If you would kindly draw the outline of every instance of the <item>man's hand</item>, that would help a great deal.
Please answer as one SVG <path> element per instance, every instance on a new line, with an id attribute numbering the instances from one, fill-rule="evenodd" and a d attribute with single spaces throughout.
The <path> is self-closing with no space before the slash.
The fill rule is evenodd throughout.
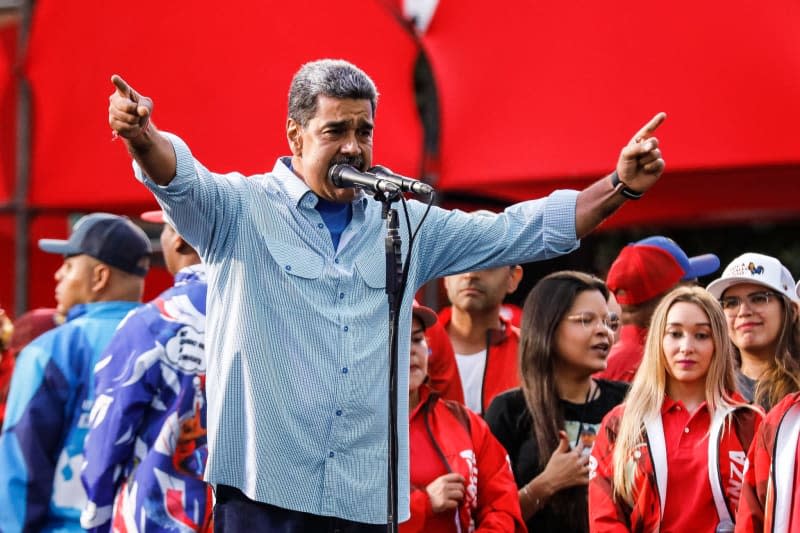
<path id="1" fill-rule="evenodd" d="M 129 140 L 137 139 L 147 130 L 152 112 L 153 106 L 152 100 L 141 95 L 133 89 L 118 75 L 114 74 L 111 78 L 116 90 L 109 96 L 109 124 L 114 134 Z"/>
<path id="2" fill-rule="evenodd" d="M 465 480 L 459 473 L 450 473 L 439 477 L 432 482 L 425 488 L 431 502 L 431 506 L 434 513 L 438 513 L 450 510 L 455 509 L 463 499 L 465 494 Z"/>
<path id="3" fill-rule="evenodd" d="M 638 193 L 646 192 L 660 177 L 665 167 L 659 147 L 659 140 L 652 135 L 666 118 L 666 113 L 660 112 L 651 119 L 644 127 L 640 129 L 622 150 L 618 162 L 616 170 L 621 181 L 629 188 Z"/>

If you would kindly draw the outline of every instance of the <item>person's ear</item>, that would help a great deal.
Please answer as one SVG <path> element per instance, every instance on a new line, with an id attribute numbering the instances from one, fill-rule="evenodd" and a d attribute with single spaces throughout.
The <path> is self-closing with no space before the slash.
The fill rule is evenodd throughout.
<path id="1" fill-rule="evenodd" d="M 111 268 L 104 263 L 99 262 L 92 268 L 92 274 L 91 291 L 95 294 L 99 294 L 109 286 L 111 275 Z"/>
<path id="2" fill-rule="evenodd" d="M 516 291 L 520 283 L 523 276 L 523 268 L 519 265 L 510 265 L 509 281 L 507 290 L 507 294 L 511 294 Z"/>
<path id="3" fill-rule="evenodd" d="M 286 131 L 290 149 L 293 155 L 298 157 L 302 156 L 302 126 L 293 119 L 288 117 L 287 122 Z"/>
<path id="4" fill-rule="evenodd" d="M 181 236 L 176 233 L 176 237 L 172 243 L 174 248 L 179 254 L 184 255 L 194 252 L 194 248 L 184 240 Z"/>

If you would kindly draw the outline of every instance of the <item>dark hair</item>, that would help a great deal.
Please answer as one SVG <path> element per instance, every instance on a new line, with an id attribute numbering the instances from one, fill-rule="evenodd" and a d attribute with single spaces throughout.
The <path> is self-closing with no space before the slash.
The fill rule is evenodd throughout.
<path id="1" fill-rule="evenodd" d="M 344 60 L 323 59 L 304 64 L 296 73 L 290 85 L 288 104 L 288 116 L 304 128 L 316 113 L 318 96 L 322 95 L 342 99 L 368 99 L 371 105 L 373 118 L 376 112 L 378 95 L 375 84 L 366 73 L 354 65 Z"/>
<path id="2" fill-rule="evenodd" d="M 608 290 L 604 282 L 592 275 L 575 271 L 560 271 L 544 277 L 535 285 L 526 298 L 523 309 L 519 349 L 520 373 L 522 380 L 522 389 L 530 415 L 535 448 L 538 454 L 539 468 L 543 471 L 559 442 L 558 432 L 563 429 L 565 423 L 554 376 L 554 361 L 557 355 L 555 335 L 559 325 L 572 306 L 579 294 L 588 291 L 599 291 L 607 301 Z M 562 519 L 575 527 L 569 529 L 588 529 L 586 487 L 573 487 L 559 492 L 552 497 L 549 503 Z"/>

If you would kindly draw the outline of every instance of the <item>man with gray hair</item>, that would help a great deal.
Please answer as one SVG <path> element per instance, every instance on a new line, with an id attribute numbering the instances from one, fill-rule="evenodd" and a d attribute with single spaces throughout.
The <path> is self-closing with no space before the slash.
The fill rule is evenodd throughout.
<path id="1" fill-rule="evenodd" d="M 180 137 L 157 130 L 151 119 L 153 104 L 116 75 L 111 77 L 116 89 L 110 96 L 109 123 L 114 133 L 123 138 L 135 162 L 135 175 L 155 195 L 169 221 L 202 256 L 209 273 L 207 320 L 208 380 L 208 458 L 206 479 L 216 487 L 215 528 L 242 531 L 249 529 L 285 531 L 384 531 L 387 518 L 388 341 L 381 332 L 388 316 L 381 205 L 357 190 L 335 187 L 327 173 L 336 164 L 349 164 L 362 173 L 372 167 L 373 131 L 378 95 L 372 80 L 356 66 L 341 60 L 318 60 L 302 66 L 291 83 L 286 133 L 291 156 L 278 159 L 271 172 L 247 178 L 237 173 L 217 175 L 200 164 Z M 659 179 L 665 165 L 653 133 L 666 116 L 659 113 L 623 147 L 614 172 L 581 191 L 556 191 L 546 198 L 521 203 L 489 218 L 433 207 L 415 240 L 399 316 L 398 437 L 399 522 L 409 517 L 408 425 L 407 378 L 412 301 L 415 291 L 429 280 L 456 273 L 549 258 L 575 250 L 581 238 L 630 198 L 639 197 Z M 411 199 L 407 206 L 411 227 L 420 221 L 427 206 Z M 400 229 L 404 246 L 410 241 L 401 212 Z"/>

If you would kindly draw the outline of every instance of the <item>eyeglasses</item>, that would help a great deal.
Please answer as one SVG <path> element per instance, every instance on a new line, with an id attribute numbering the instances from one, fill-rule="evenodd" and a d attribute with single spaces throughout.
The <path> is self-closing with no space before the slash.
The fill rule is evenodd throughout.
<path id="1" fill-rule="evenodd" d="M 598 324 L 602 324 L 607 329 L 613 333 L 616 333 L 620 327 L 620 321 L 618 315 L 615 313 L 610 313 L 606 316 L 602 317 L 594 313 L 587 312 L 574 315 L 566 316 L 565 319 L 571 321 L 580 323 L 586 330 L 593 330 L 597 328 Z"/>
<path id="2" fill-rule="evenodd" d="M 772 298 L 778 297 L 777 293 L 770 291 L 765 291 L 763 292 L 757 292 L 749 294 L 745 297 L 748 307 L 753 310 L 759 310 L 764 308 L 769 303 Z M 736 296 L 728 296 L 720 299 L 720 303 L 724 311 L 738 311 L 743 301 L 742 297 Z"/>

